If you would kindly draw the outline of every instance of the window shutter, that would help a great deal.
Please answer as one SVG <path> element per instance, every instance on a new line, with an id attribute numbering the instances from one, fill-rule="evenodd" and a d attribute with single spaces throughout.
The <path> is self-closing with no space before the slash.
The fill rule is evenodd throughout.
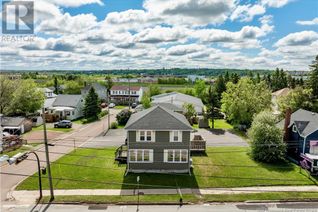
<path id="1" fill-rule="evenodd" d="M 181 142 L 182 142 L 182 136 L 183 132 L 182 131 L 178 131 L 178 141 Z"/>
<path id="2" fill-rule="evenodd" d="M 164 150 L 164 162 L 167 162 L 168 160 L 168 150 Z"/>
<path id="3" fill-rule="evenodd" d="M 149 158 L 150 162 L 153 162 L 153 158 L 154 154 L 153 156 L 153 150 L 151 150 L 153 149 L 149 150 Z"/>
<path id="4" fill-rule="evenodd" d="M 156 138 L 155 139 L 156 131 L 151 131 L 151 141 L 155 142 Z"/>
<path id="5" fill-rule="evenodd" d="M 136 131 L 136 142 L 139 142 L 140 140 L 140 131 Z"/>
<path id="6" fill-rule="evenodd" d="M 170 138 L 169 142 L 173 142 L 173 131 L 169 131 L 169 138 Z"/>

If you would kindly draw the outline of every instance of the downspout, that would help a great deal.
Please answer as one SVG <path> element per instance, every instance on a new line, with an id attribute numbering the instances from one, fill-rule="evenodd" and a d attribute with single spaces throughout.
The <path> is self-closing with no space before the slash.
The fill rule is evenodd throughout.
<path id="1" fill-rule="evenodd" d="M 129 151 L 130 153 L 129 149 L 130 151 L 129 146 L 129 131 L 127 131 L 127 167 L 126 171 L 125 176 L 127 176 L 129 168 L 129 156 L 130 158 Z"/>
<path id="2" fill-rule="evenodd" d="M 304 137 L 303 148 L 303 154 L 305 154 L 305 150 L 307 137 L 308 136 Z"/>

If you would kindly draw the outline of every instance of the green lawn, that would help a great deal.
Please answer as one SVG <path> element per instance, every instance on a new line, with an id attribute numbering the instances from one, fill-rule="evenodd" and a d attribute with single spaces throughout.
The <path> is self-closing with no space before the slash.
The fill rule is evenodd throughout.
<path id="1" fill-rule="evenodd" d="M 24 145 L 23 145 L 17 149 L 14 150 L 9 152 L 5 152 L 2 154 L 0 154 L 0 156 L 5 155 L 9 155 L 7 156 L 11 157 L 18 153 L 32 150 L 35 147 L 41 144 L 42 143 L 30 143 L 32 144 Z"/>
<path id="2" fill-rule="evenodd" d="M 121 105 L 117 105 L 113 108 L 118 109 L 120 109 L 121 110 L 129 107 L 127 106 Z"/>
<path id="3" fill-rule="evenodd" d="M 47 127 L 47 130 L 51 131 L 64 132 L 69 132 L 73 130 L 72 128 L 61 128 Z M 39 125 L 41 126 L 34 127 L 33 126 L 32 131 L 29 132 L 36 131 L 44 130 L 43 129 L 43 125 Z"/>
<path id="4" fill-rule="evenodd" d="M 216 119 L 214 122 L 215 129 L 233 129 L 233 126 L 227 122 L 225 121 L 227 120 L 221 119 Z M 212 129 L 212 121 L 213 120 L 209 119 L 209 125 Z"/>
<path id="5" fill-rule="evenodd" d="M 205 195 L 201 196 L 188 194 L 182 195 L 183 201 L 185 204 L 190 203 L 219 202 L 239 202 L 255 200 L 287 200 L 302 201 L 300 200 L 317 201 L 318 199 L 318 192 L 269 192 L 267 193 L 245 194 L 233 194 L 229 195 L 225 194 L 219 195 Z M 82 196 L 78 195 L 76 196 L 56 196 L 53 202 L 58 203 L 72 202 L 99 203 L 111 204 L 112 203 L 116 203 L 137 204 L 137 195 L 133 196 Z M 140 195 L 140 204 L 150 204 L 148 203 L 157 204 L 162 203 L 179 204 L 180 195 Z M 42 202 L 49 202 L 49 197 L 45 197 Z"/>
<path id="6" fill-rule="evenodd" d="M 248 148 L 242 147 L 216 147 L 214 148 L 208 148 L 207 156 L 193 156 L 194 170 L 191 176 L 184 174 L 175 175 L 171 174 L 138 174 L 140 177 L 141 188 L 173 188 L 177 187 L 189 188 L 226 187 L 260 186 L 283 185 L 314 185 L 318 181 L 314 179 L 309 179 L 307 173 L 294 164 L 288 163 L 273 165 L 268 165 L 255 162 L 248 156 Z M 124 176 L 126 165 L 119 165 L 114 162 L 114 154 L 115 148 L 110 148 L 106 149 L 79 149 L 72 153 L 77 155 L 70 155 L 60 158 L 57 163 L 53 163 L 52 168 L 53 178 L 61 178 L 53 180 L 55 189 L 73 189 L 86 188 L 103 189 L 112 188 L 116 189 L 120 188 L 127 189 L 135 188 L 137 174 L 130 174 Z M 37 181 L 36 174 L 21 183 L 17 189 L 37 189 Z M 46 176 L 44 176 L 43 183 L 44 189 L 48 189 L 48 184 Z M 67 165 L 62 163 L 76 164 L 81 166 Z M 95 166 L 93 167 L 84 167 L 86 166 Z"/>

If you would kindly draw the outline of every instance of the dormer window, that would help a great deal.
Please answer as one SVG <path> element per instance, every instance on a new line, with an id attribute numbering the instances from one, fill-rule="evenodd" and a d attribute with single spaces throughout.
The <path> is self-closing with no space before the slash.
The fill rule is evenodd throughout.
<path id="1" fill-rule="evenodd" d="M 297 131 L 297 129 L 295 123 L 292 128 L 292 130 L 295 134 Z"/>

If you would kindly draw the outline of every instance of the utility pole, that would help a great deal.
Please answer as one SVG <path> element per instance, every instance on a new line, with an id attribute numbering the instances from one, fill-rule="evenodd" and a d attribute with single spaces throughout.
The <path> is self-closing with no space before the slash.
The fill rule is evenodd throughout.
<path id="1" fill-rule="evenodd" d="M 0 114 L 0 153 L 4 152 L 3 151 L 3 137 L 2 122 L 2 116 L 4 115 Z"/>
<path id="2" fill-rule="evenodd" d="M 49 154 L 48 144 L 47 137 L 46 125 L 45 112 L 44 108 L 42 108 L 43 127 L 44 131 L 44 137 L 45 149 L 46 159 L 48 175 L 49 181 L 50 191 L 51 199 L 49 200 L 53 200 L 54 198 L 53 184 L 52 179 L 51 171 L 50 167 Z"/>
<path id="3" fill-rule="evenodd" d="M 137 212 L 139 211 L 139 186 L 140 178 L 141 177 L 137 176 L 138 190 L 138 194 L 137 192 L 138 197 L 137 208 Z"/>
<path id="4" fill-rule="evenodd" d="M 129 106 L 129 111 L 131 108 L 131 101 L 130 88 L 130 76 L 128 76 L 129 89 L 128 93 L 129 91 L 129 98 L 128 96 Z"/>

